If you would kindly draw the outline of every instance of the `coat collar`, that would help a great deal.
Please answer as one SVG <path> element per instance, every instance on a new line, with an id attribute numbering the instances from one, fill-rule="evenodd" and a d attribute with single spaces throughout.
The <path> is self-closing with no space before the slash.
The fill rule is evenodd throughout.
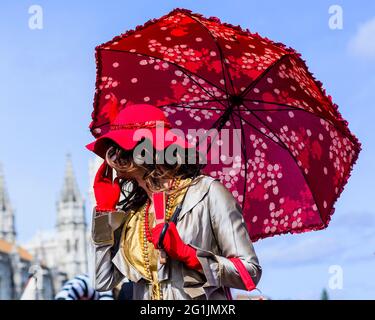
<path id="1" fill-rule="evenodd" d="M 192 185 L 188 188 L 184 202 L 180 213 L 177 221 L 179 221 L 191 210 L 202 200 L 207 193 L 211 184 L 214 180 L 219 180 L 210 176 L 204 175 L 200 175 L 199 177 L 198 175 L 199 180 L 196 184 Z"/>

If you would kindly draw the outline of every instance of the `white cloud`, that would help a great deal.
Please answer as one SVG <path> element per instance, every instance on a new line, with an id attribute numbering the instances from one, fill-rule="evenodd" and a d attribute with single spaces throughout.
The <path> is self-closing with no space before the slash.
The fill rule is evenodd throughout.
<path id="1" fill-rule="evenodd" d="M 375 59 L 375 17 L 370 20 L 360 25 L 355 35 L 349 42 L 348 48 L 350 52 L 358 56 L 366 58 Z"/>

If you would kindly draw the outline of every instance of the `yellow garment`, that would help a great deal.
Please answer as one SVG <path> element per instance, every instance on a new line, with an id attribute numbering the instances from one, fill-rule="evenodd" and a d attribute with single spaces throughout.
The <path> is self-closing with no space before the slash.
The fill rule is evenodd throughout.
<path id="1" fill-rule="evenodd" d="M 148 256 L 151 274 L 152 279 L 147 271 L 147 270 L 142 252 L 142 248 L 144 244 L 143 210 L 146 204 L 136 211 L 133 211 L 133 215 L 128 222 L 122 238 L 123 243 L 122 247 L 124 251 L 125 256 L 131 265 L 148 281 L 152 284 L 152 299 L 158 300 L 162 299 L 160 292 L 160 285 L 158 281 L 157 264 L 159 257 L 159 250 L 155 249 L 153 243 L 147 241 Z M 186 187 L 177 193 L 176 197 L 171 205 L 172 211 L 172 215 L 177 206 L 182 200 L 182 199 L 187 189 Z M 155 217 L 154 212 L 149 212 L 149 226 L 150 232 L 155 225 Z M 186 179 L 181 179 L 180 186 L 191 181 L 191 177 Z"/>

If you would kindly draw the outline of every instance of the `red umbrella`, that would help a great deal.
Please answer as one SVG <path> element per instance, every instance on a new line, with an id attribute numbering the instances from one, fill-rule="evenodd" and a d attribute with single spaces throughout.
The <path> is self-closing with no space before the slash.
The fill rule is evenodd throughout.
<path id="1" fill-rule="evenodd" d="M 218 178 L 227 187 L 242 206 L 243 214 L 253 241 L 277 234 L 301 232 L 326 228 L 334 211 L 334 204 L 343 190 L 360 150 L 360 143 L 350 131 L 334 103 L 310 72 L 298 53 L 292 49 L 239 27 L 220 22 L 216 17 L 207 18 L 184 9 L 176 9 L 159 19 L 152 20 L 96 48 L 97 76 L 93 118 L 90 128 L 95 138 L 108 131 L 110 115 L 108 107 L 113 96 L 119 101 L 120 108 L 137 103 L 149 103 L 162 108 L 174 126 L 187 134 L 190 129 L 229 129 L 231 146 L 241 145 L 239 153 L 230 159 L 231 151 L 223 152 L 220 158 L 208 154 L 208 163 L 204 169 L 205 173 Z M 221 137 L 211 141 L 211 151 L 229 145 Z"/>

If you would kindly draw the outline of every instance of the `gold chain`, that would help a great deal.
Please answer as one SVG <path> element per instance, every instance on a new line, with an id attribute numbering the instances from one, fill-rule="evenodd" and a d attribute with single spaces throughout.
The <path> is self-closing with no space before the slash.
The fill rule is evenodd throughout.
<path id="1" fill-rule="evenodd" d="M 141 219 L 142 229 L 142 244 L 141 242 L 142 250 L 142 254 L 146 271 L 148 277 L 152 283 L 152 288 L 151 299 L 157 301 L 158 297 L 154 295 L 153 287 L 155 286 L 159 294 L 159 299 L 163 301 L 163 296 L 160 284 L 157 280 L 156 283 L 153 279 L 153 276 L 151 270 L 149 252 L 148 247 L 148 243 L 145 225 L 146 214 L 146 210 L 148 205 L 148 199 L 142 209 Z"/>
<path id="2" fill-rule="evenodd" d="M 142 236 L 142 254 L 146 268 L 146 272 L 147 272 L 150 279 L 152 279 L 152 276 L 150 267 L 150 263 L 148 253 L 148 244 L 145 226 L 145 220 L 147 204 L 147 200 L 142 209 L 141 219 L 142 227 L 143 225 Z"/>
<path id="3" fill-rule="evenodd" d="M 142 209 L 141 219 L 142 229 L 142 254 L 147 274 L 151 282 L 153 279 L 150 265 L 150 261 L 147 236 L 145 224 L 146 220 L 146 211 L 148 204 L 149 199 L 148 198 Z M 168 222 L 172 214 L 173 205 L 175 200 L 177 196 L 177 192 L 168 196 L 167 201 L 165 217 L 165 221 Z M 181 177 L 178 177 L 172 181 L 171 190 L 176 189 L 179 187 L 181 181 Z M 163 300 L 163 294 L 162 289 L 159 282 L 157 280 L 155 284 L 158 291 L 160 300 Z M 155 298 L 152 293 L 152 299 L 156 299 Z"/>
<path id="4" fill-rule="evenodd" d="M 177 196 L 177 192 L 174 193 L 168 196 L 167 203 L 166 207 L 165 220 L 167 223 L 170 219 L 172 214 L 173 205 Z M 178 177 L 173 183 L 172 185 L 173 189 L 177 189 L 179 186 L 181 181 L 181 177 Z"/>

